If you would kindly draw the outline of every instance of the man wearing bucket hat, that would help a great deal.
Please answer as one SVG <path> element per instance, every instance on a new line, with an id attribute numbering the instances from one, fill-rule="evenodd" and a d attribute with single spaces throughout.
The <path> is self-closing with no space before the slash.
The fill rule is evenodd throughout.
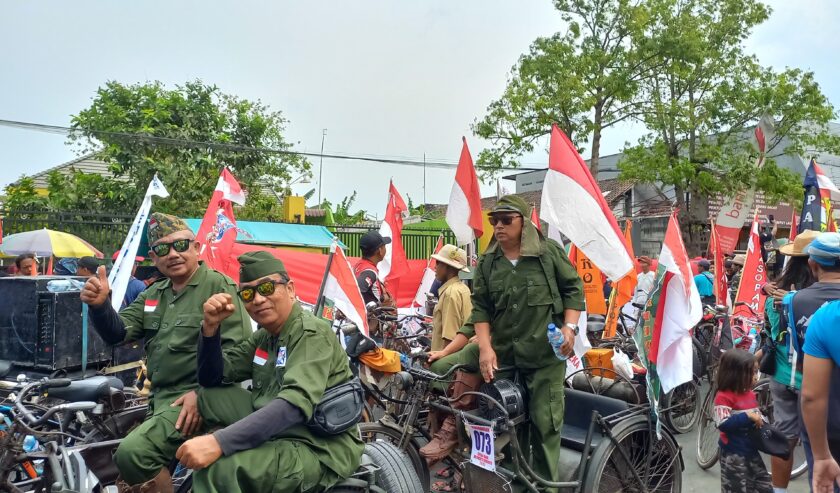
<path id="1" fill-rule="evenodd" d="M 572 354 L 580 313 L 585 308 L 582 282 L 562 247 L 554 241 L 544 237 L 529 219 L 531 206 L 518 196 L 509 195 L 501 198 L 490 212 L 490 221 L 494 228 L 494 237 L 474 270 L 473 310 L 468 324 L 461 331 L 465 336 L 477 335 L 478 368 L 484 380 L 489 382 L 496 378 L 514 379 L 516 373 L 526 391 L 528 402 L 529 424 L 521 427 L 520 443 L 527 450 L 531 450 L 533 470 L 547 480 L 557 481 L 559 475 L 560 435 L 564 414 L 564 383 L 566 362 L 556 357 L 546 335 L 548 325 L 552 323 L 559 327 L 565 339 L 561 349 L 567 356 Z M 498 374 L 499 367 L 514 367 L 516 372 Z M 523 486 L 514 482 L 514 487 L 518 492 Z M 471 354 L 465 348 L 460 355 Z"/>
<path id="2" fill-rule="evenodd" d="M 149 221 L 148 240 L 151 250 L 149 254 L 158 269 L 167 279 L 153 284 L 132 303 L 118 313 L 114 311 L 109 300 L 110 290 L 104 266 L 98 268 L 97 275 L 88 279 L 81 293 L 81 300 L 89 305 L 94 328 L 105 341 L 113 345 L 143 340 L 145 345 L 147 377 L 151 382 L 148 417 L 121 442 L 114 457 L 121 476 L 117 487 L 124 492 L 173 491 L 168 466 L 185 439 L 202 428 L 197 403 L 196 355 L 204 302 L 215 293 L 236 294 L 236 285 L 231 279 L 199 262 L 197 245 L 192 232 L 182 219 L 167 214 L 153 213 Z M 238 299 L 232 301 L 241 309 L 222 324 L 221 339 L 224 346 L 231 346 L 251 336 L 250 322 Z"/>
<path id="3" fill-rule="evenodd" d="M 788 324 L 787 320 L 782 320 L 783 314 L 779 304 L 788 292 L 807 288 L 815 282 L 815 278 L 810 269 L 807 249 L 809 245 L 818 235 L 816 231 L 806 230 L 795 238 L 793 242 L 787 243 L 779 248 L 777 261 L 786 264 L 781 276 L 766 284 L 763 288 L 768 297 L 765 309 L 766 317 L 769 321 L 770 343 L 765 345 L 762 351 L 774 351 L 775 371 L 767 371 L 771 374 L 770 389 L 774 412 L 774 426 L 795 444 L 799 437 L 802 428 L 799 415 L 799 388 L 801 388 L 801 374 L 794 370 L 789 359 L 788 345 L 784 343 Z M 785 491 L 790 481 L 794 459 L 792 457 L 786 460 L 772 455 L 771 459 L 771 475 L 773 487 L 780 491 Z M 791 385 L 791 376 L 795 376 L 794 385 Z"/>
<path id="4" fill-rule="evenodd" d="M 205 302 L 198 357 L 199 399 L 201 413 L 211 428 L 220 428 L 213 433 L 191 439 L 180 447 L 176 455 L 183 465 L 196 470 L 193 481 L 197 492 L 266 492 L 323 491 L 351 474 L 359 463 L 364 448 L 356 424 L 329 436 L 315 435 L 307 425 L 326 390 L 353 379 L 346 354 L 328 323 L 303 310 L 296 300 L 295 287 L 282 262 L 268 252 L 257 251 L 240 255 L 240 288 L 237 295 L 215 294 Z M 260 327 L 250 338 L 223 351 L 218 329 L 220 323 L 237 313 L 234 297 L 241 299 L 250 315 Z M 252 380 L 251 392 L 236 384 L 245 380 Z"/>
<path id="5" fill-rule="evenodd" d="M 840 421 L 836 420 L 840 412 L 840 368 L 834 363 L 835 359 L 840 360 L 837 303 L 840 298 L 840 233 L 820 233 L 807 248 L 809 263 L 818 280 L 815 284 L 791 297 L 795 316 L 805 318 L 805 323 L 799 324 L 797 318 L 796 330 L 789 335 L 795 362 L 799 363 L 798 369 L 802 369 L 802 361 L 805 361 L 801 392 L 801 411 L 806 428 L 801 435 L 809 465 L 809 471 L 813 476 L 814 491 L 840 491 L 835 481 L 839 476 L 837 461 L 840 457 Z M 801 300 L 808 291 L 812 291 L 814 311 L 804 313 L 797 309 L 806 300 Z"/>

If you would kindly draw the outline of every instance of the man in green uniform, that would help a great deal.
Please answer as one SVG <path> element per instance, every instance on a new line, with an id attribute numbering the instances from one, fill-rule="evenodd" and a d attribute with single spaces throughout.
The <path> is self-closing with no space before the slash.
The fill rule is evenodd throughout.
<path id="1" fill-rule="evenodd" d="M 547 325 L 552 322 L 560 328 L 565 340 L 562 347 L 563 354 L 571 355 L 581 311 L 585 308 L 582 282 L 562 247 L 554 241 L 543 237 L 529 219 L 530 206 L 518 196 L 504 196 L 490 212 L 490 221 L 494 228 L 494 238 L 474 270 L 473 295 L 473 310 L 470 320 L 453 342 L 456 346 L 464 344 L 474 333 L 477 344 L 468 344 L 460 351 L 433 363 L 432 370 L 440 374 L 457 362 L 475 366 L 476 360 L 483 379 L 488 382 L 496 378 L 518 379 L 527 390 L 529 424 L 520 428 L 519 441 L 524 451 L 531 450 L 530 463 L 537 474 L 548 480 L 557 481 L 561 431 L 564 412 L 564 394 L 565 362 L 556 357 L 547 339 Z M 517 371 L 497 374 L 499 367 L 514 367 Z"/>
<path id="2" fill-rule="evenodd" d="M 154 213 L 150 219 L 148 237 L 151 248 L 150 257 L 166 279 L 151 285 L 130 305 L 117 313 L 113 310 L 109 297 L 110 290 L 104 267 L 99 267 L 97 275 L 88 279 L 81 293 L 81 300 L 89 305 L 94 328 L 106 342 L 114 345 L 143 339 L 147 361 L 147 376 L 151 382 L 148 418 L 122 441 L 115 455 L 115 461 L 121 474 L 120 491 L 173 491 L 167 467 L 182 442 L 202 427 L 197 404 L 196 353 L 204 302 L 215 293 L 236 294 L 236 285 L 231 279 L 207 267 L 198 261 L 198 245 L 185 222 L 171 215 Z M 237 316 L 227 319 L 222 327 L 222 340 L 225 347 L 249 338 L 251 331 L 250 322 L 244 310 L 239 310 Z M 242 307 L 238 299 L 233 302 Z"/>
<path id="3" fill-rule="evenodd" d="M 219 323 L 237 312 L 230 294 L 213 295 L 204 305 L 204 318 L 199 346 L 199 406 L 206 423 L 213 428 L 223 427 L 213 433 L 191 439 L 182 445 L 176 456 L 185 466 L 195 469 L 193 486 L 197 492 L 299 492 L 322 491 L 354 473 L 364 450 L 356 425 L 335 436 L 323 437 L 314 435 L 306 425 L 327 389 L 346 382 L 353 377 L 344 351 L 328 323 L 302 310 L 296 300 L 294 283 L 289 277 L 282 262 L 267 252 L 257 251 L 240 256 L 240 296 L 249 314 L 261 327 L 247 340 L 223 352 L 218 332 Z M 252 388 L 250 393 L 234 383 L 252 379 Z"/>

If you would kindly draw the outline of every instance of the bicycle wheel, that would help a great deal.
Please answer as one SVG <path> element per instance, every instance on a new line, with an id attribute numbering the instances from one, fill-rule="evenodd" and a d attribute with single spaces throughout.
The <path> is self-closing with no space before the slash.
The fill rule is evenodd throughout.
<path id="1" fill-rule="evenodd" d="M 384 425 L 380 423 L 359 423 L 359 429 L 362 440 L 366 443 L 374 443 L 382 441 L 398 446 L 401 439 L 401 432 L 393 428 Z M 411 461 L 423 487 L 423 491 L 430 491 L 430 474 L 428 466 L 425 459 L 420 455 L 419 450 L 421 446 L 417 438 L 413 436 L 407 446 L 402 449 Z"/>
<path id="2" fill-rule="evenodd" d="M 699 426 L 696 444 L 696 461 L 700 468 L 704 469 L 709 469 L 718 461 L 720 452 L 719 447 L 719 442 L 720 433 L 715 425 L 713 416 L 714 408 L 714 401 L 715 389 L 712 387 L 704 400 L 701 410 L 699 421 Z"/>
<path id="3" fill-rule="evenodd" d="M 600 493 L 626 491 L 640 491 L 662 493 L 679 493 L 681 489 L 681 481 L 682 467 L 679 448 L 670 433 L 665 431 L 661 440 L 657 439 L 647 418 L 642 415 L 617 424 L 611 431 L 616 443 L 608 439 L 602 440 L 591 456 L 582 491 Z M 639 478 L 634 475 L 634 471 L 638 474 Z"/>
<path id="4" fill-rule="evenodd" d="M 674 433 L 681 434 L 690 432 L 696 424 L 700 415 L 701 405 L 700 391 L 697 383 L 691 381 L 680 385 L 667 394 L 662 397 L 661 408 L 663 410 L 662 417 L 664 422 Z"/>

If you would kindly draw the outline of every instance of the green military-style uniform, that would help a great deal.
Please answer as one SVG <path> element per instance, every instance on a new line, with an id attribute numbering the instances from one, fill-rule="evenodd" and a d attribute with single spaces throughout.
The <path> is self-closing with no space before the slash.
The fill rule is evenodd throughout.
<path id="1" fill-rule="evenodd" d="M 296 303 L 277 337 L 261 328 L 247 340 L 223 352 L 223 383 L 232 384 L 251 379 L 252 387 L 250 393 L 235 384 L 202 389 L 199 395 L 199 406 L 206 423 L 211 427 L 228 426 L 279 398 L 297 407 L 308 422 L 326 389 L 350 380 L 353 376 L 345 353 L 328 323 L 303 310 Z M 193 474 L 196 491 L 225 492 L 261 492 L 322 491 L 353 473 L 359 464 L 364 449 L 356 426 L 334 437 L 314 436 L 304 423 L 287 429 L 254 449 L 240 451 L 221 458 L 210 466 Z"/>
<path id="2" fill-rule="evenodd" d="M 564 412 L 564 384 L 566 363 L 556 358 L 547 338 L 547 325 L 553 322 L 559 327 L 564 326 L 564 309 L 585 310 L 582 282 L 562 247 L 553 240 L 543 238 L 529 220 L 530 207 L 517 197 L 508 196 L 501 199 L 499 205 L 511 205 L 524 217 L 520 256 L 515 265 L 504 254 L 496 242 L 492 242 L 474 269 L 473 292 L 473 309 L 469 323 L 459 331 L 469 338 L 474 335 L 473 324 L 483 322 L 490 323 L 491 342 L 500 367 L 516 367 L 516 373 L 497 372 L 496 378 L 518 379 L 527 390 L 529 425 L 521 427 L 519 441 L 525 451 L 531 446 L 533 456 L 530 461 L 535 472 L 546 479 L 557 481 L 561 431 Z M 466 364 L 478 370 L 479 349 L 477 344 L 468 344 L 465 348 L 434 363 L 430 368 L 437 373 L 443 373 L 454 364 Z"/>
<path id="3" fill-rule="evenodd" d="M 188 391 L 197 389 L 196 368 L 197 343 L 203 318 L 203 303 L 215 293 L 226 293 L 232 295 L 236 313 L 221 325 L 222 344 L 227 347 L 247 339 L 252 332 L 249 317 L 236 293 L 236 284 L 228 277 L 199 263 L 198 268 L 181 292 L 174 292 L 170 279 L 158 281 L 145 290 L 132 304 L 120 311 L 119 316 L 125 325 L 126 333 L 124 342 L 144 340 L 147 371 L 152 393 L 149 400 L 149 414 L 144 422 L 130 433 L 120 444 L 115 455 L 115 460 L 122 477 L 130 484 L 139 484 L 151 479 L 174 458 L 177 450 L 185 439 L 174 427 L 182 407 L 171 407 L 172 403 Z"/>

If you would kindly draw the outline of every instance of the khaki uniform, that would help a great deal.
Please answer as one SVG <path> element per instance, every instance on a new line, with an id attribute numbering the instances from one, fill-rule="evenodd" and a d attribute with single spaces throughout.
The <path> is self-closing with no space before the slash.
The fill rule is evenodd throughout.
<path id="1" fill-rule="evenodd" d="M 439 287 L 439 300 L 433 311 L 433 329 L 431 351 L 441 351 L 449 342 L 454 339 L 458 331 L 468 319 L 472 310 L 471 294 L 469 288 L 456 276 Z"/>
<path id="2" fill-rule="evenodd" d="M 522 240 L 520 258 L 515 265 L 507 259 L 495 242 L 490 245 L 474 270 L 473 308 L 470 322 L 459 331 L 469 338 L 474 334 L 472 323 L 489 322 L 492 343 L 500 367 L 515 367 L 517 372 L 497 372 L 497 378 L 518 379 L 527 392 L 527 403 L 530 420 L 527 426 L 521 426 L 518 438 L 534 471 L 545 479 L 557 481 L 561 431 L 564 413 L 564 394 L 565 362 L 557 359 L 547 339 L 547 325 L 553 322 L 559 327 L 564 326 L 564 309 L 585 310 L 582 282 L 561 246 L 554 241 L 541 238 L 533 227 L 526 226 Z M 437 373 L 443 373 L 454 364 L 466 364 L 478 370 L 479 351 L 477 344 L 468 344 L 463 350 L 435 362 L 430 368 Z M 510 466 L 511 461 L 508 455 L 502 465 Z M 518 491 L 523 486 L 513 483 Z"/>
<path id="3" fill-rule="evenodd" d="M 178 293 L 174 292 L 169 279 L 154 283 L 131 304 L 119 313 L 127 332 L 124 342 L 143 340 L 147 362 L 147 375 L 151 382 L 151 391 L 148 417 L 120 443 L 114 458 L 122 476 L 129 484 L 139 484 L 154 478 L 175 456 L 176 451 L 185 439 L 174 427 L 182 407 L 171 407 L 172 403 L 183 394 L 198 387 L 196 376 L 197 360 L 197 343 L 203 318 L 203 304 L 214 293 L 227 293 L 232 295 L 237 312 L 223 323 L 220 329 L 223 347 L 229 347 L 248 338 L 251 333 L 250 320 L 238 296 L 235 283 L 229 278 L 201 263 L 187 285 Z"/>
<path id="4" fill-rule="evenodd" d="M 278 336 L 273 336 L 264 329 L 257 330 L 248 340 L 224 351 L 224 383 L 231 384 L 252 379 L 252 390 L 248 392 L 235 385 L 201 389 L 199 403 L 202 415 L 210 427 L 228 426 L 266 405 L 276 398 L 281 398 L 298 407 L 308 422 L 326 389 L 345 382 L 353 377 L 346 354 L 327 323 L 304 311 L 296 304 Z M 194 472 L 195 491 L 227 492 L 290 492 L 322 491 L 353 473 L 358 466 L 364 449 L 356 426 L 335 437 L 317 437 L 302 424 L 290 428 L 256 448 L 238 452 L 220 459 L 206 469 Z"/>

